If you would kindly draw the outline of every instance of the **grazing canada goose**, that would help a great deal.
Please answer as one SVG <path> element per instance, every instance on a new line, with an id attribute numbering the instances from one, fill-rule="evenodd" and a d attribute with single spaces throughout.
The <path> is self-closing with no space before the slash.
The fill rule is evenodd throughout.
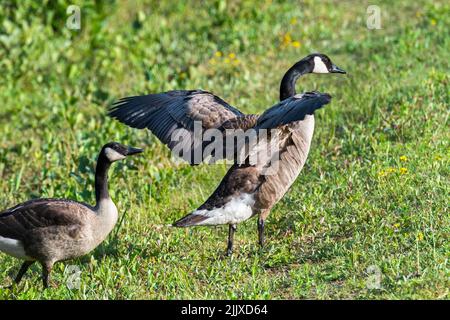
<path id="1" fill-rule="evenodd" d="M 40 262 L 43 268 L 42 277 L 44 288 L 48 287 L 50 273 L 55 262 L 71 259 L 84 255 L 98 246 L 107 236 L 116 224 L 118 217 L 118 211 L 108 192 L 108 173 L 111 163 L 123 159 L 127 156 L 142 153 L 142 149 L 127 147 L 115 142 L 104 145 L 98 157 L 95 176 L 95 185 L 96 203 L 95 207 L 82 203 L 64 199 L 36 199 L 25 202 L 0 213 L 0 251 L 20 259 L 25 260 L 22 265 L 14 281 L 18 284 L 29 267 L 36 261 Z"/>
<path id="2" fill-rule="evenodd" d="M 267 165 L 265 162 L 253 165 L 235 163 L 230 169 L 216 190 L 204 204 L 190 214 L 173 224 L 178 227 L 201 225 L 229 224 L 229 237 L 227 253 L 231 253 L 233 245 L 233 237 L 237 223 L 245 220 L 259 213 L 258 225 L 259 241 L 261 247 L 264 243 L 264 223 L 271 209 L 285 194 L 300 172 L 307 158 L 314 129 L 314 111 L 330 101 L 330 95 L 314 92 L 296 96 L 295 84 L 299 77 L 308 73 L 347 73 L 331 62 L 325 54 L 312 54 L 295 63 L 286 73 L 282 79 L 280 87 L 280 103 L 274 106 L 261 115 L 246 115 L 211 93 L 199 90 L 184 91 L 180 90 L 121 99 L 110 109 L 110 116 L 134 128 L 147 128 L 172 150 L 179 142 L 172 139 L 172 133 L 176 130 L 182 130 L 188 141 L 194 141 L 194 122 L 201 121 L 203 131 L 213 128 L 222 129 L 259 129 L 278 128 L 280 159 L 278 172 L 273 175 L 264 175 L 263 172 Z M 199 163 L 190 154 L 184 159 L 193 164 Z M 205 149 L 207 145 L 203 143 L 198 146 L 192 143 L 192 151 L 197 148 Z M 199 160 L 204 161 L 204 152 Z"/>

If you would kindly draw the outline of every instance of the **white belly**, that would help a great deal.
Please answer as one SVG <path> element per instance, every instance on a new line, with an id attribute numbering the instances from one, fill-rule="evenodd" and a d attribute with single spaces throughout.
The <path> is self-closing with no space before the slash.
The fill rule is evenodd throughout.
<path id="1" fill-rule="evenodd" d="M 31 258 L 26 255 L 23 245 L 19 240 L 2 237 L 0 235 L 0 251 L 17 258 L 22 259 L 28 260 Z"/>
<path id="2" fill-rule="evenodd" d="M 238 197 L 233 198 L 231 201 L 227 202 L 224 206 L 210 210 L 198 210 L 193 212 L 192 214 L 197 215 L 208 217 L 209 218 L 197 224 L 198 225 L 210 225 L 231 224 L 235 224 L 239 223 L 248 219 L 253 215 L 253 211 L 252 206 L 255 204 L 254 195 L 247 194 L 243 194 Z"/>

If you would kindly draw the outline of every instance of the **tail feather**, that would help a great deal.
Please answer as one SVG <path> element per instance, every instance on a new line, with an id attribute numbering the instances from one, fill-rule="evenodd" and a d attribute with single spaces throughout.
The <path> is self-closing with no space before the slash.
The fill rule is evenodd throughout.
<path id="1" fill-rule="evenodd" d="M 191 213 L 193 214 L 188 214 L 188 215 L 173 223 L 172 225 L 176 227 L 186 227 L 198 225 L 200 223 L 209 218 L 207 217 L 202 215 L 198 215 Z"/>

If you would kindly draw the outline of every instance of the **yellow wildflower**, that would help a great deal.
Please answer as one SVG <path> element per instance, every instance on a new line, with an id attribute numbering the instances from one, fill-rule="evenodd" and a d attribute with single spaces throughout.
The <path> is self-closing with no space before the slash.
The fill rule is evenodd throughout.
<path id="1" fill-rule="evenodd" d="M 405 168 L 403 167 L 399 169 L 400 174 L 406 174 L 408 172 L 407 168 Z"/>
<path id="2" fill-rule="evenodd" d="M 431 19 L 431 25 L 434 26 L 437 24 L 436 20 L 435 19 Z"/>
<path id="3" fill-rule="evenodd" d="M 292 25 L 295 25 L 297 23 L 297 19 L 296 18 L 292 18 L 290 21 L 291 26 Z"/>
<path id="4" fill-rule="evenodd" d="M 240 60 L 236 59 L 233 60 L 233 65 L 239 65 L 240 64 Z"/>
<path id="5" fill-rule="evenodd" d="M 231 53 L 227 56 L 231 59 L 235 59 L 236 57 L 237 56 L 233 53 Z"/>
<path id="6" fill-rule="evenodd" d="M 292 44 L 293 47 L 298 48 L 302 45 L 301 44 L 299 41 L 293 41 Z"/>
<path id="7" fill-rule="evenodd" d="M 224 62 L 228 64 L 228 62 L 229 64 L 231 60 L 229 58 L 225 58 L 224 61 Z"/>
<path id="8" fill-rule="evenodd" d="M 422 232 L 419 232 L 417 236 L 417 240 L 420 241 L 422 241 L 424 238 L 424 236 Z"/>
<path id="9" fill-rule="evenodd" d="M 386 175 L 386 172 L 382 170 L 378 172 L 378 176 L 382 177 Z"/>
<path id="10" fill-rule="evenodd" d="M 387 170 L 388 173 L 392 173 L 396 171 L 396 169 L 391 167 L 390 166 Z"/>
<path id="11" fill-rule="evenodd" d="M 283 43 L 281 43 L 285 46 L 289 45 L 292 41 L 292 38 L 289 32 L 287 33 L 283 36 Z"/>
<path id="12" fill-rule="evenodd" d="M 222 52 L 221 51 L 217 51 L 216 53 L 215 51 L 215 56 L 218 57 L 222 57 Z"/>
<path id="13" fill-rule="evenodd" d="M 400 227 L 400 223 L 396 223 L 392 226 L 396 229 L 399 229 Z"/>
<path id="14" fill-rule="evenodd" d="M 406 162 L 408 159 L 407 157 L 403 155 L 404 156 L 400 156 L 400 161 Z"/>

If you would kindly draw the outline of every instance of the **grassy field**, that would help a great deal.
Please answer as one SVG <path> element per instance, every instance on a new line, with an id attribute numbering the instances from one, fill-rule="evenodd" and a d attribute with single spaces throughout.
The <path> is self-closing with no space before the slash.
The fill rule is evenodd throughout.
<path id="1" fill-rule="evenodd" d="M 144 155 L 114 165 L 109 183 L 122 218 L 110 237 L 89 256 L 56 265 L 52 278 L 57 287 L 43 292 L 39 266 L 35 265 L 18 288 L 11 291 L 0 288 L 0 299 L 360 299 L 446 299 L 450 298 L 449 139 L 450 6 L 447 1 L 377 1 L 381 11 L 381 29 L 369 30 L 366 25 L 368 1 L 261 1 L 218 1 L 206 5 L 196 1 L 166 3 L 154 0 L 143 3 L 112 1 L 102 5 L 85 0 L 81 6 L 81 30 L 66 29 L 66 8 L 73 1 L 46 1 L 42 4 L 3 1 L 0 10 L 0 210 L 34 197 L 63 197 L 93 203 L 94 164 L 101 145 L 112 140 L 147 148 Z M 224 165 L 191 167 L 171 162 L 169 150 L 147 131 L 128 128 L 106 117 L 107 106 L 120 97 L 167 90 L 202 88 L 213 92 L 246 113 L 260 112 L 277 102 L 280 78 L 293 63 L 312 52 L 324 52 L 339 66 L 348 71 L 348 76 L 309 75 L 299 80 L 297 91 L 318 90 L 332 94 L 332 102 L 317 113 L 315 135 L 307 164 L 288 194 L 273 210 L 267 222 L 267 246 L 263 251 L 258 248 L 255 218 L 238 226 L 235 255 L 224 259 L 227 227 L 178 229 L 165 226 L 200 205 L 218 184 L 228 168 Z M 0 253 L 0 285 L 8 285 L 21 264 L 15 259 Z M 77 266 L 81 272 L 80 288 L 67 289 L 73 274 L 68 266 Z"/>

